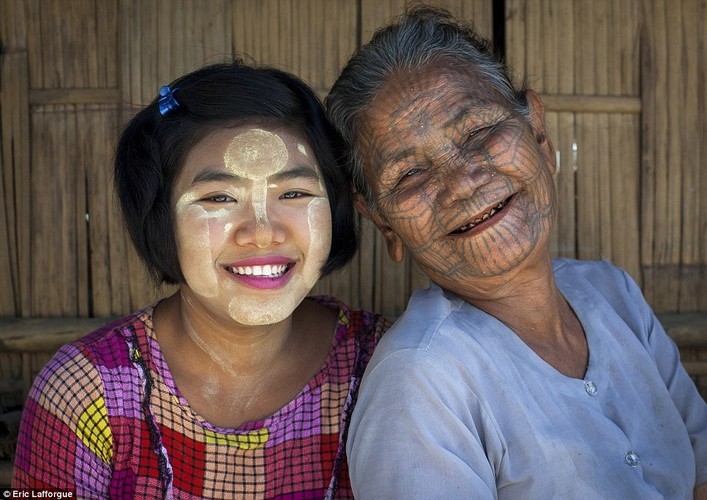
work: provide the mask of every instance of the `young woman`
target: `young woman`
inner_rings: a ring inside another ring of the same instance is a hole
[[[118,142],[115,166],[116,188],[128,230],[138,252],[157,281],[179,285],[176,294],[62,348],[40,373],[25,404],[12,487],[70,490],[80,497],[318,498],[351,497],[345,452],[347,428],[363,370],[387,322],[378,315],[350,309],[332,297],[305,298],[320,277],[349,263],[358,246],[348,185],[339,165],[338,137],[327,122],[317,98],[299,79],[278,70],[252,67],[237,62],[206,67],[176,80],[131,120]]]

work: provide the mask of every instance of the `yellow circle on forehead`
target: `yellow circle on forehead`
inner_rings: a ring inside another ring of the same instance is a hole
[[[224,154],[224,162],[226,167],[236,175],[253,180],[261,180],[281,170],[288,162],[288,152],[285,143],[278,135],[262,129],[251,129],[233,138]]]

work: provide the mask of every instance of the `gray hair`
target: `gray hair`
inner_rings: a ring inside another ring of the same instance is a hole
[[[370,42],[358,49],[346,65],[325,100],[328,115],[346,143],[346,163],[355,188],[374,208],[375,202],[371,190],[363,174],[363,163],[357,151],[358,115],[366,109],[392,74],[399,70],[419,69],[428,64],[443,58],[448,58],[475,67],[508,101],[517,112],[527,117],[529,113],[525,93],[525,81],[518,90],[512,85],[509,69],[495,52],[491,43],[476,33],[470,25],[458,24],[447,10],[422,5],[415,7],[405,13],[396,21],[376,31]]]

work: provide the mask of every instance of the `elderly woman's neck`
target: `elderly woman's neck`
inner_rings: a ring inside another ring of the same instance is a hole
[[[588,348],[583,328],[572,308],[557,286],[553,275],[550,257],[534,266],[526,269],[495,293],[493,299],[469,300],[472,304],[501,321],[529,346],[537,354],[549,364],[565,375],[577,378],[582,378],[586,370],[588,358]]]

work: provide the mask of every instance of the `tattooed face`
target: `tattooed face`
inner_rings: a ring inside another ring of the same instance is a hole
[[[508,280],[518,268],[547,253],[547,242],[555,209],[555,197],[552,176],[554,169],[554,151],[544,131],[542,105],[534,93],[528,92],[531,118],[525,118],[514,111],[510,105],[475,69],[443,61],[430,64],[421,71],[400,71],[392,76],[360,118],[359,150],[364,163],[364,172],[374,194],[376,206],[369,214],[386,238],[390,255],[395,260],[401,260],[405,250],[409,251],[421,268],[433,281],[464,296],[464,291],[486,286],[490,280]]]

